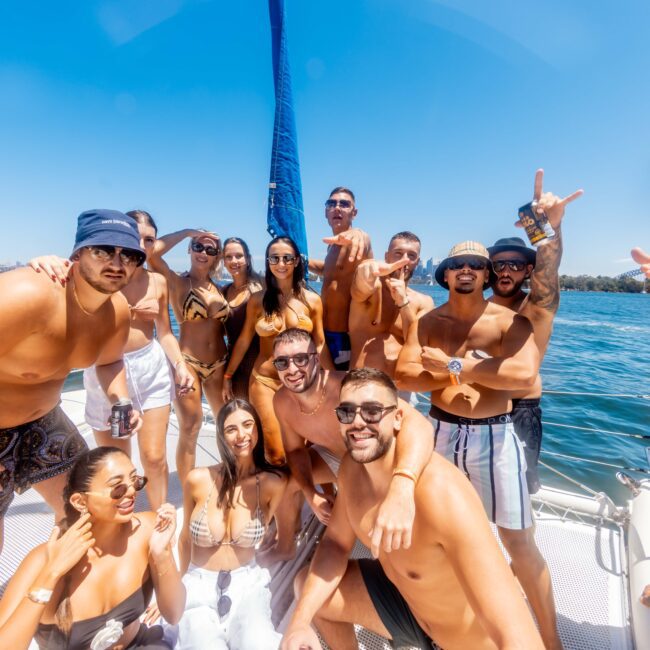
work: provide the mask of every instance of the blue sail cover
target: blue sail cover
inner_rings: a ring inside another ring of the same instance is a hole
[[[272,236],[289,236],[295,241],[301,254],[306,258],[308,253],[304,215],[297,140],[292,97],[290,69],[287,48],[287,40],[284,9],[284,0],[269,0],[269,7],[272,38],[272,54],[275,94],[276,100],[268,200],[267,229]]]

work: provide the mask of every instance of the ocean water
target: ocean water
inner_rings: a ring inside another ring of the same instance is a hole
[[[612,294],[593,292],[563,292],[551,342],[541,369],[545,391],[559,391],[573,393],[591,393],[595,395],[558,395],[545,392],[542,399],[544,430],[541,461],[595,490],[607,492],[618,504],[624,503],[630,493],[614,479],[618,468],[639,468],[649,473],[627,471],[636,478],[650,477],[650,462],[646,452],[650,447],[650,400],[633,396],[650,394],[650,294]],[[540,473],[543,484],[581,491],[541,465]],[[419,285],[414,288],[432,296],[437,306],[447,301],[447,292],[441,288]],[[583,461],[554,457],[553,453],[616,465],[610,467]],[[79,372],[66,383],[67,389],[80,388]],[[608,434],[603,431],[649,436],[648,440]],[[557,425],[577,426],[597,430],[592,432],[566,428]],[[597,394],[625,394],[631,397],[608,397]],[[172,327],[177,334],[177,327],[172,315]]]

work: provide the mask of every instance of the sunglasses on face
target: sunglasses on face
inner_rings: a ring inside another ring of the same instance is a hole
[[[90,246],[86,247],[92,257],[96,260],[105,263],[113,260],[117,251],[119,251],[119,256],[121,263],[125,266],[138,266],[144,263],[146,256],[143,252],[135,250],[106,245]]]
[[[267,260],[270,265],[277,265],[281,262],[285,264],[285,265],[289,265],[293,264],[296,260],[296,256],[292,255],[269,255]]]
[[[217,579],[217,587],[219,591],[219,598],[217,604],[217,611],[220,618],[227,616],[232,606],[232,602],[229,596],[225,594],[225,593],[231,582],[231,575],[230,570],[220,570]]]
[[[278,371],[287,371],[292,361],[297,368],[303,368],[307,366],[312,356],[316,355],[316,352],[312,352],[308,353],[301,353],[291,356],[282,356],[278,357],[271,362]]]
[[[334,209],[338,206],[343,209],[350,209],[353,205],[351,200],[344,199],[338,200],[332,199],[328,199],[325,203],[326,209]]]
[[[518,259],[520,260],[513,260],[493,261],[492,264],[493,268],[496,273],[500,273],[504,271],[507,266],[511,271],[520,272],[526,268],[527,262],[524,260]]]
[[[397,405],[385,406],[379,403],[370,402],[359,405],[347,403],[343,403],[336,407],[335,411],[337,418],[341,424],[351,424],[354,420],[357,413],[360,413],[362,419],[368,424],[378,423],[387,413],[397,408]]]
[[[149,479],[145,476],[134,476],[130,483],[121,483],[111,488],[109,493],[109,497],[114,500],[121,500],[132,486],[136,492],[143,490]],[[86,494],[98,494],[103,495],[106,493],[86,492]]]
[[[452,259],[447,263],[447,269],[454,271],[457,270],[461,270],[466,266],[475,271],[487,269],[488,262],[484,258],[470,257],[465,258],[461,257],[460,258]]]
[[[205,252],[209,256],[217,256],[219,253],[219,249],[213,246],[209,245],[205,245],[200,242],[191,242],[191,251],[199,253]]]

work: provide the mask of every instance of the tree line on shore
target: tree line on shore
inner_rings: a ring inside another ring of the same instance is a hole
[[[644,283],[632,277],[615,278],[604,276],[594,276],[582,275],[576,276],[560,275],[560,290],[593,291],[614,292],[641,293],[644,288]]]

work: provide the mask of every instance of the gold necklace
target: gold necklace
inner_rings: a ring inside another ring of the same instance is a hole
[[[87,311],[82,305],[77,295],[76,290],[76,283],[73,279],[72,286],[72,288],[73,296],[77,305],[82,312],[86,315],[88,316],[92,316],[95,314],[91,314],[93,313]]]
[[[323,386],[318,404],[313,410],[309,412],[303,411],[303,410],[299,402],[298,404],[300,412],[305,415],[310,416],[314,415],[318,411],[322,405],[325,397],[327,384],[326,383],[326,378],[322,375],[323,379]]]

